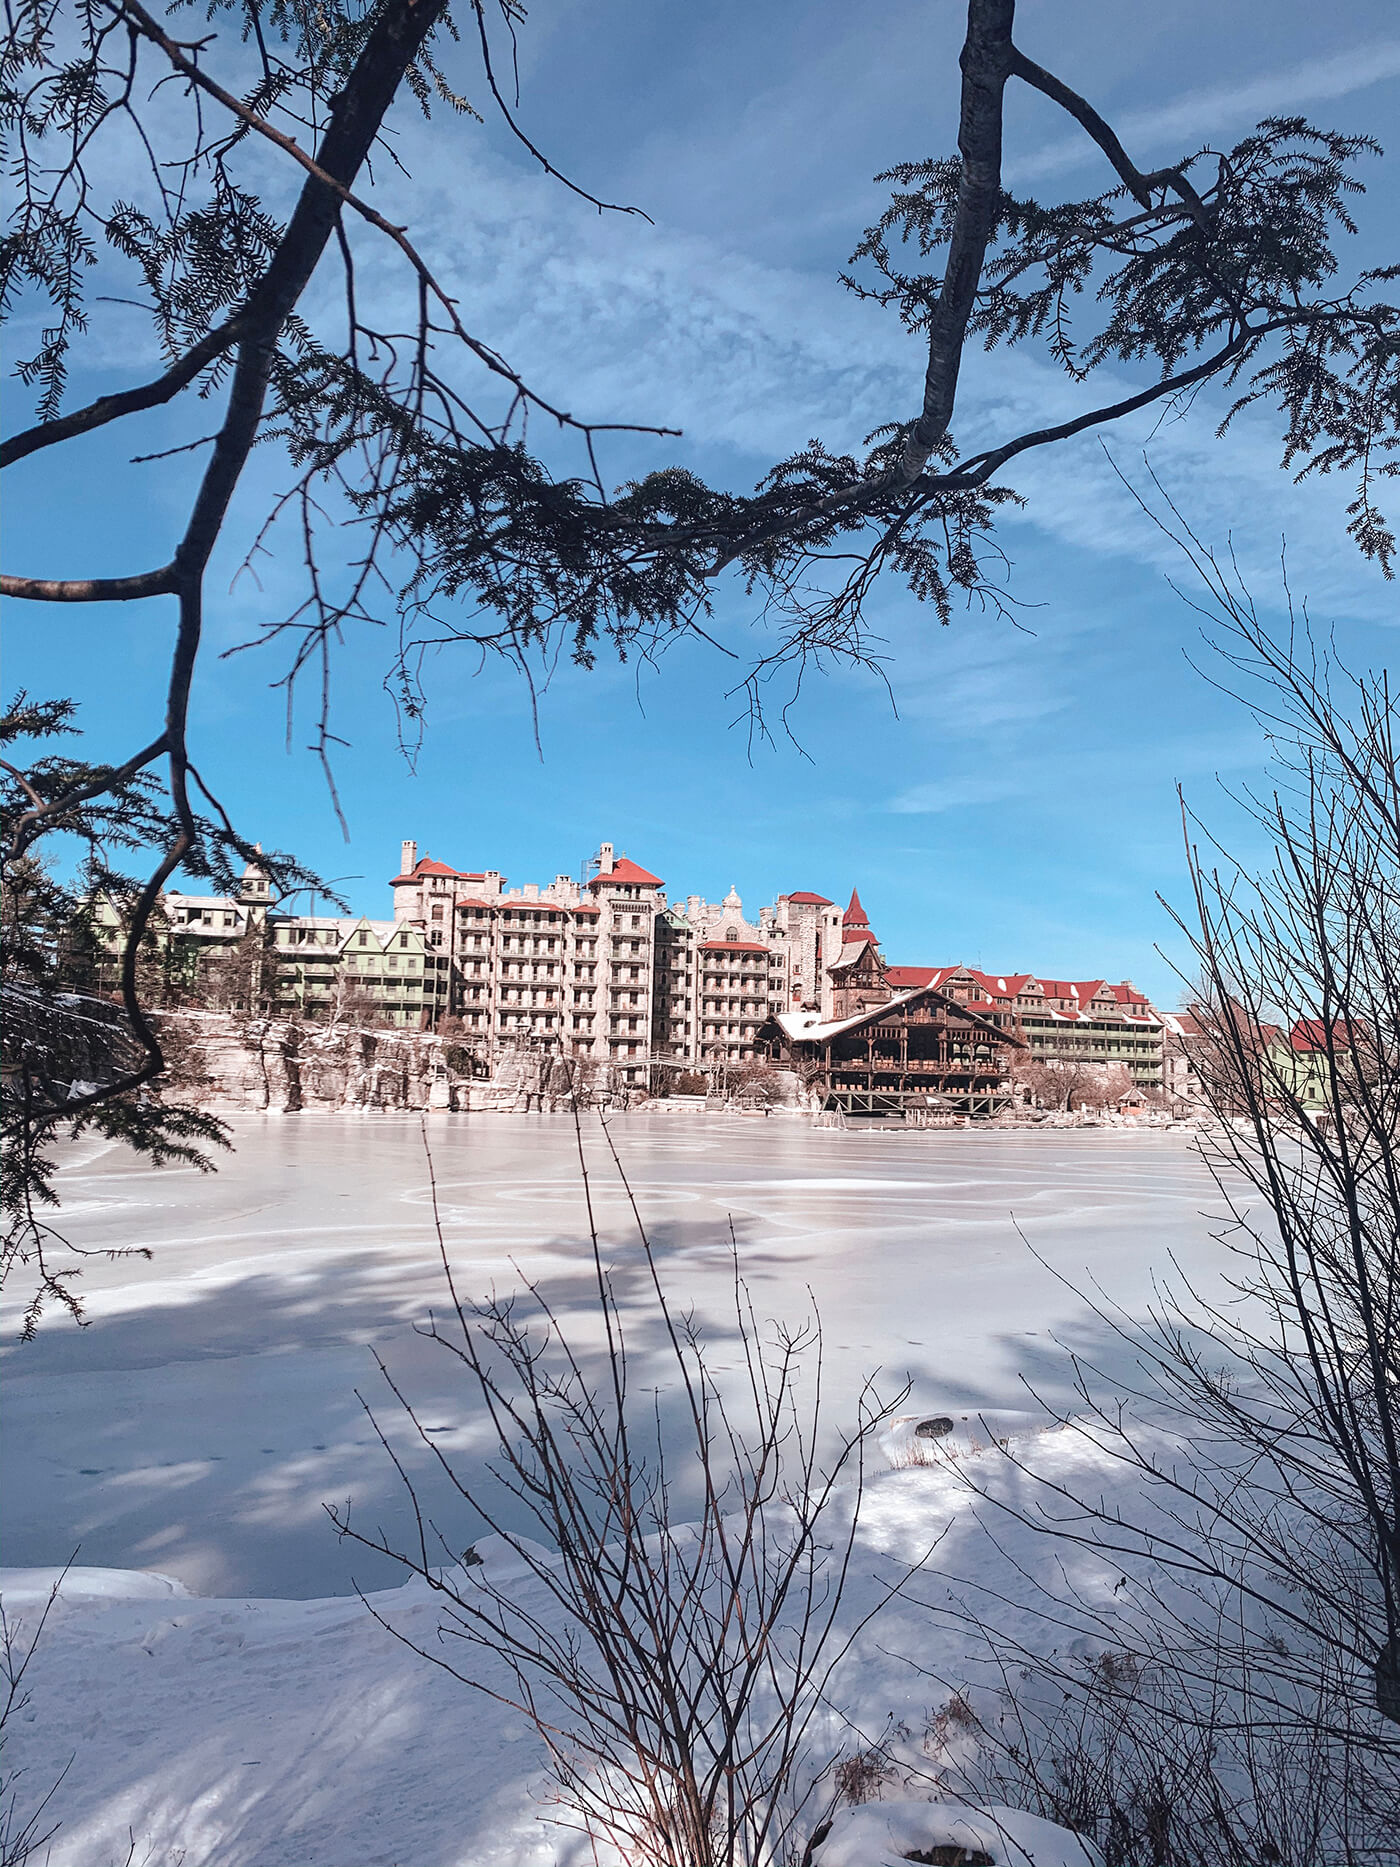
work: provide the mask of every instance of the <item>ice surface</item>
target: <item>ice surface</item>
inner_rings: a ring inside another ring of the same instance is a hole
[[[318,1597],[395,1584],[398,1571],[335,1541],[321,1501],[353,1498],[357,1512],[397,1533],[407,1524],[403,1501],[354,1391],[383,1403],[372,1347],[413,1394],[437,1443],[470,1463],[484,1448],[446,1356],[412,1331],[444,1298],[418,1121],[390,1116],[313,1115],[238,1119],[237,1152],[215,1175],[149,1167],[86,1141],[61,1176],[65,1225],[84,1248],[149,1244],[155,1261],[87,1259],[81,1283],[93,1327],[81,1331],[54,1316],[31,1346],[5,1344],[6,1430],[3,1476],[8,1561],[158,1570],[203,1595]],[[756,1121],[636,1111],[612,1126],[674,1297],[696,1305],[724,1362],[731,1221],[759,1313],[805,1317],[815,1299],[825,1323],[829,1417],[848,1415],[862,1380],[878,1366],[887,1390],[913,1383],[903,1414],[1031,1407],[1023,1379],[1058,1401],[1070,1393],[1058,1336],[1112,1373],[1117,1348],[1076,1291],[1097,1282],[1133,1311],[1174,1258],[1207,1288],[1220,1258],[1203,1217],[1214,1191],[1182,1136],[1104,1131],[1022,1134],[814,1130],[785,1117]],[[537,1277],[581,1341],[592,1331],[585,1219],[573,1129],[563,1117],[435,1116],[429,1124],[445,1234],[463,1291],[472,1296]],[[588,1138],[593,1198],[642,1365],[664,1370],[638,1269],[629,1206],[597,1131]],[[444,1520],[458,1550],[481,1526],[463,1512]]]

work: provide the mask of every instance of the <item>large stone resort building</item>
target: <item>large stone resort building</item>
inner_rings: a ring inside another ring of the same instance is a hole
[[[936,1024],[946,1050],[955,1030],[977,1032],[976,1041],[1035,1059],[1125,1065],[1140,1086],[1162,1084],[1166,1021],[1131,984],[985,972],[965,966],[888,965],[856,890],[845,909],[813,890],[780,895],[751,921],[734,889],[717,903],[696,895],[670,899],[663,879],[605,842],[580,874],[512,887],[499,870],[459,870],[405,842],[391,883],[391,918],[298,915],[273,903],[262,871],[250,864],[237,898],[168,894],[164,904],[167,948],[192,975],[202,954],[230,967],[235,953],[252,954],[263,1003],[314,1021],[347,1015],[412,1028],[449,1028],[485,1057],[514,1045],[552,1048],[609,1062],[623,1081],[645,1085],[657,1063],[703,1070],[777,1056],[793,1061],[810,1052],[818,1029],[850,1023],[884,1032],[862,1040],[869,1068],[882,1077],[890,1054],[921,1058]],[[120,936],[112,924],[107,947],[114,956]]]

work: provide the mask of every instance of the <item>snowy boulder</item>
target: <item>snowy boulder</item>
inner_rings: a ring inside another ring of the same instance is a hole
[[[906,1861],[946,1867],[1103,1867],[1103,1856],[1092,1843],[1072,1831],[1028,1812],[995,1806],[976,1810],[960,1803],[898,1800],[868,1804],[840,1812],[807,1850],[810,1867],[902,1867]]]
[[[898,1416],[891,1420],[879,1437],[880,1448],[892,1468],[960,1461],[993,1450],[1014,1451],[1036,1438],[1063,1429],[1062,1423],[1039,1413],[1003,1409],[933,1409],[929,1413]]]
[[[189,1589],[177,1579],[154,1571],[71,1566],[66,1569],[57,1567],[0,1569],[0,1598],[8,1609],[42,1604],[56,1591],[67,1599],[104,1599],[114,1601],[189,1597]]]
[[[558,1565],[560,1559],[557,1551],[534,1539],[513,1532],[509,1534],[489,1534],[476,1540],[463,1555],[459,1568],[465,1570],[469,1578],[494,1585],[534,1574],[537,1566],[549,1567]],[[442,1571],[446,1576],[453,1571]]]

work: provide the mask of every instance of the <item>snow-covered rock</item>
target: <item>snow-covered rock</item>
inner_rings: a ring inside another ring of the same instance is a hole
[[[1043,1435],[1065,1430],[1062,1423],[1044,1414],[1006,1409],[933,1408],[923,1413],[895,1416],[879,1436],[880,1449],[893,1469],[963,1460],[990,1451],[1015,1451]]]
[[[64,1599],[123,1600],[189,1598],[189,1590],[179,1579],[153,1571],[73,1566],[65,1570],[57,1567],[0,1569],[0,1598],[8,1610],[45,1603],[55,1591]]]
[[[1072,1831],[1028,1812],[996,1806],[976,1809],[957,1803],[902,1800],[869,1804],[840,1812],[832,1821],[828,1834],[810,1852],[812,1867],[905,1867],[903,1863],[934,1860],[936,1850],[961,1849],[969,1862],[991,1863],[993,1867],[1102,1867],[1103,1856],[1092,1843]]]

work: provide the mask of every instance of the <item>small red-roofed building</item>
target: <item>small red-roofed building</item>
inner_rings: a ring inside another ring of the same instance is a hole
[[[1365,1044],[1353,1045],[1348,1025],[1343,1021],[1329,1022],[1319,1018],[1298,1018],[1289,1028],[1286,1036],[1275,1028],[1268,1051],[1274,1080],[1286,1100],[1313,1116],[1333,1113],[1337,1102],[1351,1102],[1356,1093],[1353,1083],[1364,1066]]]

